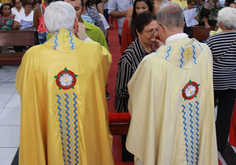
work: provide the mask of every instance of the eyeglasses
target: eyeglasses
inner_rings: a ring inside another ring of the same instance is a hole
[[[145,31],[145,32],[150,34],[153,35],[155,33],[157,33],[158,29],[154,29],[156,30],[149,30],[151,31],[142,30]]]

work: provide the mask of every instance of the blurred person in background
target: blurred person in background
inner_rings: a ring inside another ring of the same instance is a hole
[[[13,14],[11,14],[11,8],[9,4],[5,3],[6,4],[2,4],[0,10],[1,10],[0,17],[0,30],[11,30],[14,28],[12,28],[14,21],[15,15]]]
[[[21,0],[12,0],[12,3],[16,6],[11,9],[12,13],[13,14],[17,15],[19,13],[24,13],[24,8],[23,8]]]

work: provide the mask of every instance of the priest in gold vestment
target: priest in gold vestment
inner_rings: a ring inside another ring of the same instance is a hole
[[[46,8],[44,17],[46,29],[53,35],[52,38],[42,45],[35,46],[29,49],[25,54],[16,76],[16,87],[21,99],[21,124],[19,154],[19,165],[113,165],[112,148],[112,136],[109,130],[108,119],[108,112],[106,103],[105,88],[111,60],[111,56],[108,51],[97,42],[89,41],[85,32],[85,28],[78,26],[78,22],[74,9],[69,3],[61,2],[53,2]],[[82,39],[86,41],[81,41],[77,36]]]
[[[183,23],[184,17],[181,8],[172,2],[168,2],[161,7],[157,13],[157,17],[159,36],[161,40],[165,45],[161,46],[156,52],[149,55],[144,58],[128,84],[128,88],[130,97],[128,107],[131,117],[131,121],[126,144],[128,151],[135,155],[135,165],[218,165],[214,115],[213,85],[212,72],[212,55],[207,45],[200,43],[194,39],[189,39],[187,35],[183,32]]]

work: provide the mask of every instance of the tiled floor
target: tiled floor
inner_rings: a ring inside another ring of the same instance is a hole
[[[21,108],[20,102],[20,98],[16,90],[15,85],[15,77],[18,66],[3,66],[0,70],[0,165],[10,165],[14,157],[16,152],[19,145],[20,122],[20,106]]]
[[[20,112],[21,114],[20,107],[21,107],[20,102],[20,98],[16,90],[15,85],[15,77],[18,66],[3,66],[0,70],[0,165],[11,165],[13,159],[16,153],[17,149],[19,145],[20,121]],[[220,153],[217,154],[219,154],[219,158],[221,162],[223,165],[227,165]],[[234,146],[233,148],[236,154],[236,149]]]

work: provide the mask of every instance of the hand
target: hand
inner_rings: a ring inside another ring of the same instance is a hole
[[[122,11],[123,18],[124,17],[126,17],[127,11]]]
[[[195,16],[194,19],[199,20],[199,17],[197,16]]]
[[[210,25],[206,23],[205,24],[205,28],[208,29],[210,28]]]
[[[17,21],[16,26],[17,28],[21,27],[20,23],[18,22]]]
[[[77,33],[77,37],[82,40],[85,40],[88,36],[86,33],[86,27],[83,23],[79,22],[78,23],[78,28]]]
[[[154,51],[155,51],[160,47],[163,45],[164,45],[164,43],[158,39],[157,39],[155,40],[154,41],[152,46],[151,46]]]
[[[21,26],[19,22],[15,21],[13,25],[13,29],[17,29]]]

